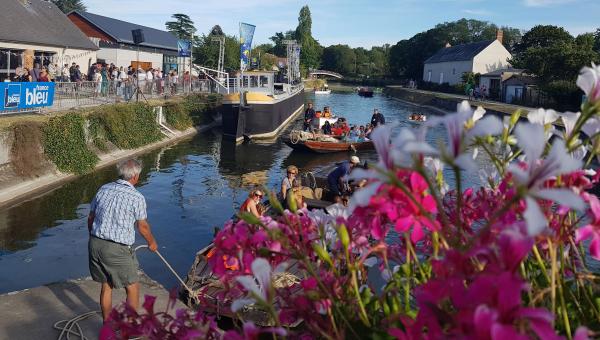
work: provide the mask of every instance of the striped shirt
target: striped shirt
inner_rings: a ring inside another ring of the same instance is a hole
[[[127,181],[119,179],[120,180],[103,185],[99,190],[91,203],[91,212],[95,213],[91,234],[96,237],[107,240],[127,245],[132,245],[135,241],[135,234],[134,225],[137,220],[143,220],[147,218],[145,199],[141,193],[135,189],[133,185]]]

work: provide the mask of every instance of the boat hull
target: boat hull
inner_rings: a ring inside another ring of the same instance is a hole
[[[333,143],[329,142],[309,141],[300,141],[297,143],[292,143],[289,139],[284,142],[289,146],[295,150],[305,152],[324,153],[347,152],[351,151],[368,150],[375,148],[371,141],[352,143]]]
[[[300,90],[286,98],[278,100],[259,102],[261,101],[248,101],[247,105],[240,106],[240,102],[223,103],[222,108],[223,130],[223,134],[226,139],[233,139],[237,141],[241,141],[245,138],[256,139],[267,139],[276,137],[278,133],[298,115],[304,110],[304,90]]]

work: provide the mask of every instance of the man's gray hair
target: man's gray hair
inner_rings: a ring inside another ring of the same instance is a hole
[[[117,168],[118,172],[120,178],[127,181],[131,179],[140,174],[142,169],[142,164],[140,160],[134,159],[128,159],[117,164]]]

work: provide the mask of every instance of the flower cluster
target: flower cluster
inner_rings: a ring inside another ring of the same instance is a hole
[[[218,298],[231,303],[225,307],[229,312],[242,316],[243,309],[252,308],[268,316],[260,328],[250,319],[239,329],[218,333],[210,318],[200,313],[184,313],[190,328],[201,329],[202,335],[238,339],[256,339],[262,331],[277,337],[341,339],[345,338],[418,339],[460,338],[473,339],[586,339],[600,334],[600,277],[597,270],[600,257],[600,199],[590,192],[598,183],[600,175],[589,168],[600,152],[600,68],[583,68],[577,83],[588,97],[580,112],[559,114],[550,110],[536,109],[523,118],[520,111],[503,121],[464,101],[458,106],[457,113],[430,120],[418,130],[402,129],[396,134],[388,126],[378,127],[372,136],[380,161],[368,170],[354,170],[351,177],[368,180],[367,185],[354,193],[348,208],[336,204],[325,211],[284,210],[272,199],[277,216],[257,218],[243,215],[241,221],[227,223],[216,236],[209,262],[222,285]],[[151,316],[137,316],[130,311],[120,310],[112,320],[135,320],[134,325],[164,325]],[[435,148],[426,142],[427,129],[441,123],[448,132],[447,140]],[[484,171],[484,182],[479,187],[463,188],[463,179]],[[562,120],[564,131],[554,128],[557,120]]]

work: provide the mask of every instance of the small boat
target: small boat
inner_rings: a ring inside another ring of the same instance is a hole
[[[427,116],[422,114],[413,114],[415,115],[411,115],[408,117],[408,121],[412,123],[419,124],[427,121]]]
[[[292,141],[290,138],[284,142],[295,150],[307,152],[322,153],[346,152],[350,151],[367,150],[375,149],[372,141],[358,142],[345,142],[341,141],[337,142],[327,141],[305,140]]]
[[[360,87],[358,91],[358,95],[364,97],[373,97],[374,91],[371,89],[367,87]]]
[[[331,90],[329,89],[325,89],[327,90],[316,90],[314,91],[315,95],[326,95],[331,94]]]

